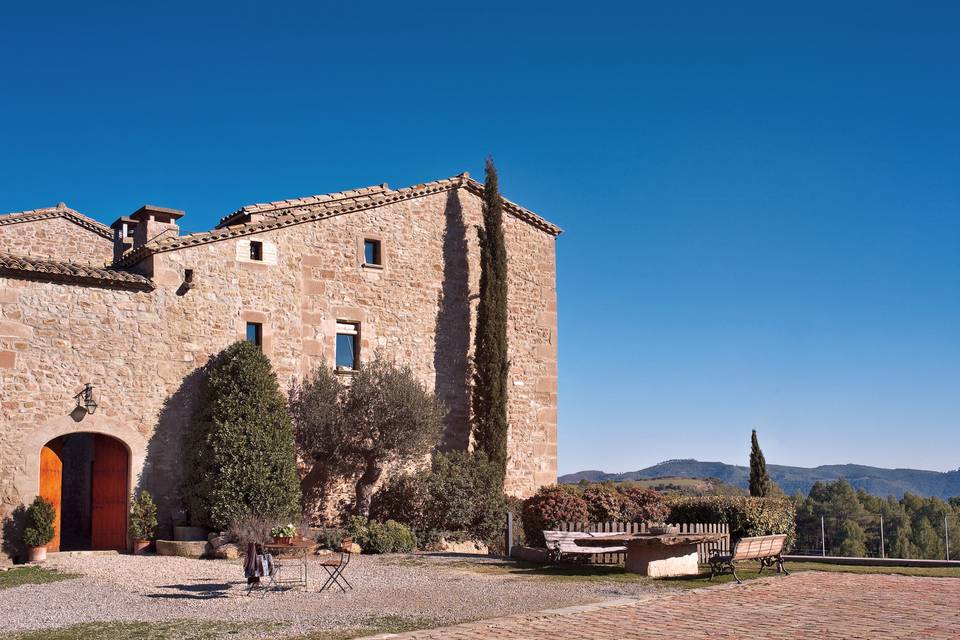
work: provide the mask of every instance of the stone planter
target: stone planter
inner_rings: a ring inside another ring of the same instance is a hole
[[[157,540],[155,544],[155,548],[157,556],[176,556],[190,558],[199,559],[209,554],[212,549],[206,541],[175,541]]]
[[[29,562],[34,563],[43,562],[47,559],[47,545],[41,546],[33,546],[29,547],[28,556]]]
[[[147,539],[133,539],[132,542],[132,553],[135,555],[141,555],[147,552],[151,543],[151,541]]]

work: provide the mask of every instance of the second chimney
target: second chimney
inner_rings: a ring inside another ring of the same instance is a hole
[[[175,237],[179,235],[179,228],[176,221],[184,215],[184,211],[150,205],[145,205],[129,216],[135,223],[133,238],[133,248],[137,248],[151,241],[161,240],[170,237]]]

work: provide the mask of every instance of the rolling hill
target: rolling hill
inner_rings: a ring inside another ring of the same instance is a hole
[[[854,464],[828,465],[809,468],[767,464],[767,468],[770,475],[786,493],[792,494],[798,490],[806,494],[815,481],[831,481],[843,477],[855,487],[880,496],[893,495],[901,498],[906,491],[921,496],[937,496],[943,498],[960,495],[960,470],[943,472],[909,469],[887,469]],[[575,483],[583,479],[590,481],[615,481],[649,479],[669,477],[694,478],[713,478],[738,487],[748,487],[749,471],[748,467],[716,462],[703,462],[691,459],[679,459],[666,461],[638,471],[622,473],[607,473],[597,470],[589,470],[561,476],[558,480],[562,483]]]

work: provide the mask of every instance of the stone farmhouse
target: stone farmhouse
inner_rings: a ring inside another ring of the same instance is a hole
[[[386,185],[248,206],[227,215],[210,231],[181,236],[178,224],[183,211],[147,205],[107,226],[63,205],[0,216],[0,518],[41,494],[58,507],[57,537],[50,550],[125,549],[130,492],[143,487],[158,501],[162,536],[180,509],[181,443],[199,384],[199,370],[211,356],[237,340],[254,340],[270,358],[283,390],[317,366],[333,366],[344,377],[377,350],[410,367],[450,408],[445,438],[447,448],[465,448],[469,445],[470,365],[479,277],[479,250],[475,226],[480,225],[482,185],[465,174],[396,190]],[[504,199],[509,268],[510,428],[507,491],[522,496],[556,480],[557,344],[555,241],[562,230],[530,211]]]

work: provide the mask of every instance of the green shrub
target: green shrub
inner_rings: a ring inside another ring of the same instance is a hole
[[[157,517],[157,508],[149,492],[142,489],[132,500],[129,518],[129,533],[131,538],[135,540],[148,540],[153,538],[158,524]]]
[[[502,489],[502,469],[499,464],[489,460],[484,453],[458,451],[435,455],[427,484],[428,503],[426,512],[427,528],[453,532],[465,532],[472,538],[488,542],[502,533],[504,527],[506,506]]]
[[[670,509],[669,521],[675,523],[723,523],[729,526],[731,539],[735,540],[744,537],[788,533],[788,544],[792,543],[795,532],[795,513],[793,504],[789,499],[734,496],[707,496],[705,497],[683,497],[671,498],[668,502]]]
[[[382,523],[375,520],[369,520],[361,516],[354,516],[349,519],[347,526],[347,533],[361,548],[364,553],[374,554],[397,553],[409,553],[416,550],[416,538],[408,526],[392,520],[388,520]]]
[[[442,536],[448,538],[470,538],[489,542],[502,534],[505,520],[506,504],[501,489],[501,469],[483,454],[459,451],[434,454],[432,469],[393,477],[374,495],[370,509],[371,518],[383,521],[390,519],[407,524],[423,539]]]
[[[26,511],[26,527],[23,534],[23,539],[25,544],[32,547],[41,547],[47,545],[55,536],[54,524],[56,515],[54,504],[38,495]]]
[[[577,489],[569,486],[559,485],[551,485],[540,488],[535,495],[527,499],[524,503],[522,515],[522,523],[527,543],[537,546],[541,546],[545,544],[542,531],[555,529],[562,522],[587,522],[589,518],[588,504],[580,495]]]
[[[204,382],[187,448],[187,473],[183,491],[193,523],[221,530],[250,513],[282,521],[299,517],[301,496],[292,428],[285,397],[280,390],[269,360],[255,344],[241,340],[227,348],[208,363]]]
[[[317,541],[328,549],[335,550],[339,549],[343,539],[347,535],[344,529],[332,527],[322,529],[317,536]]]
[[[385,521],[391,519],[404,523],[419,532],[430,528],[427,514],[429,498],[428,485],[430,470],[422,470],[415,473],[396,475],[389,478],[374,495],[371,502],[370,519]]]

